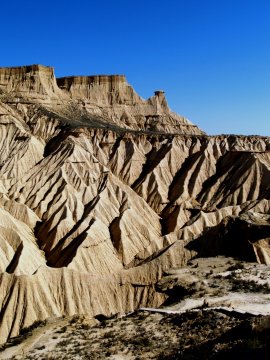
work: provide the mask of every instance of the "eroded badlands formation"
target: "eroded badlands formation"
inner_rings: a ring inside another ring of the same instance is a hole
[[[147,100],[143,100],[127,82],[124,76],[102,76],[55,78],[52,68],[35,65],[15,68],[0,68],[0,238],[0,343],[18,334],[21,328],[27,327],[37,320],[65,315],[84,314],[88,315],[126,313],[142,306],[156,307],[164,302],[167,296],[157,291],[155,286],[165,270],[178,266],[184,266],[192,257],[224,255],[238,257],[243,260],[269,264],[270,214],[270,138],[255,136],[207,136],[196,126],[170,110],[162,90]]]

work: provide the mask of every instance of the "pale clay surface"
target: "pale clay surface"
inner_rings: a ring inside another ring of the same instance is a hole
[[[48,317],[79,314],[87,315],[125,313],[140,307],[159,307],[167,296],[156,291],[155,284],[167,269],[186,265],[191,258],[210,249],[211,255],[238,255],[238,246],[224,242],[221,248],[215,240],[220,228],[232,231],[237,242],[238,226],[245,231],[243,256],[270,265],[268,216],[270,212],[269,187],[270,163],[270,138],[254,136],[207,136],[196,126],[169,109],[163,91],[146,100],[141,99],[122,76],[74,77],[55,79],[52,68],[37,65],[28,67],[0,69],[0,270],[0,343],[18,334],[21,329]],[[192,246],[207,230],[213,241],[209,248],[205,239]],[[260,234],[258,238],[253,237],[253,227]]]

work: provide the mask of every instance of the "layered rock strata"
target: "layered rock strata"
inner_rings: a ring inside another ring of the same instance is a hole
[[[145,131],[155,131],[179,133],[202,134],[201,130],[186,119],[172,112],[168,107],[163,91],[156,91],[154,96],[146,100],[142,99],[127,82],[125,76],[120,75],[75,76],[55,79],[53,68],[39,65],[33,65],[24,67],[0,68],[0,90],[5,101],[11,103],[24,103],[42,105],[48,110],[59,116],[65,118],[70,124],[81,124],[85,126],[96,126],[117,129],[121,128]]]
[[[141,306],[159,306],[167,296],[156,292],[155,285],[165,270],[175,266],[183,266],[197,254],[232,255],[269,264],[269,225],[270,201],[269,184],[270,158],[270,138],[254,136],[208,136],[186,120],[170,111],[163,92],[159,90],[150,100],[142,100],[128,84],[123,76],[70,77],[55,80],[52,69],[40,66],[0,69],[0,175],[0,256],[1,260],[0,303],[0,343],[5,341],[36,321],[55,316],[82,314],[88,315],[125,313]],[[157,115],[157,125],[152,128],[147,121]]]

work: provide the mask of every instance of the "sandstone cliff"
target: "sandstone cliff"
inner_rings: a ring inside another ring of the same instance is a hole
[[[0,256],[1,260],[0,305],[0,342],[18,334],[19,330],[47,317],[78,314],[90,315],[124,313],[141,306],[159,306],[167,296],[156,292],[155,285],[165,270],[175,266],[183,266],[195,255],[228,255],[269,264],[270,212],[269,172],[270,168],[270,139],[266,137],[247,136],[208,136],[184,118],[171,112],[162,91],[158,91],[148,100],[141,99],[127,82],[124,76],[102,76],[55,78],[52,68],[37,65],[24,67],[0,69],[0,213]]]

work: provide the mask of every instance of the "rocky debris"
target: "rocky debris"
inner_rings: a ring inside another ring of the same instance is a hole
[[[269,228],[270,200],[269,195],[270,141],[268,137],[231,135],[207,136],[195,126],[169,109],[163,91],[156,91],[154,96],[147,100],[141,99],[122,76],[96,76],[55,79],[52,68],[34,65],[24,67],[0,69],[0,260],[0,317],[0,343],[19,334],[20,330],[51,317],[79,314],[111,316],[116,313],[124,314],[141,307],[158,307],[171,295],[166,291],[160,293],[155,285],[169,269],[185,266],[195,256],[225,255],[269,265]],[[177,279],[179,291],[190,293],[198,291],[195,273]]]

